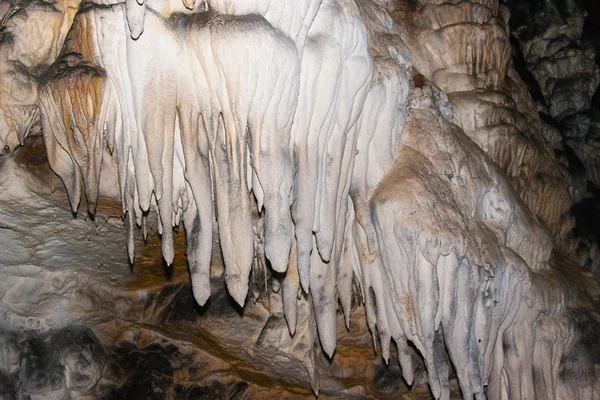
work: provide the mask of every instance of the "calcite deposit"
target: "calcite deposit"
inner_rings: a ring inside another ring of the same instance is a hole
[[[598,183],[597,156],[589,110],[600,76],[593,48],[582,41],[585,7],[555,0],[519,5],[492,0],[300,0],[135,0],[3,1],[0,7],[0,147],[8,153],[0,159],[0,240],[5,256],[0,262],[0,337],[6,344],[0,359],[0,387],[8,398],[275,398],[316,395],[349,398],[407,396],[509,399],[594,399],[600,397],[600,291],[593,275],[600,252],[592,236],[583,234],[586,224],[581,202]],[[561,156],[569,148],[575,159]]]

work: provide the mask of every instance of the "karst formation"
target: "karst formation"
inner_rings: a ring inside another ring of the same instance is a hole
[[[600,91],[600,12],[591,0],[1,0],[0,11],[0,399],[178,399],[329,398],[600,399]]]

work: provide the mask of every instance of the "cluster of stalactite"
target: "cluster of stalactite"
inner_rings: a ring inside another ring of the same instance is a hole
[[[407,347],[410,340],[425,360],[431,390],[436,398],[450,397],[449,372],[453,364],[464,398],[531,398],[536,397],[591,398],[597,389],[589,338],[598,322],[594,309],[598,290],[589,275],[553,249],[553,232],[569,200],[566,187],[557,185],[561,174],[549,172],[556,162],[545,146],[538,128],[528,130],[527,116],[534,113],[521,81],[515,83],[504,24],[506,9],[493,0],[454,3],[424,2],[396,9],[396,15],[412,16],[413,24],[399,25],[392,20],[392,3],[374,0],[235,1],[126,0],[81,3],[57,61],[40,77],[37,103],[51,168],[64,180],[74,212],[85,195],[89,211],[94,213],[105,147],[118,166],[118,182],[128,233],[128,254],[133,262],[136,225],[146,231],[148,211],[157,212],[165,262],[174,262],[173,226],[184,225],[187,236],[187,254],[194,295],[201,306],[209,299],[213,220],[217,220],[229,294],[242,306],[247,299],[251,270],[268,270],[281,285],[284,313],[292,336],[298,328],[298,299],[311,303],[311,317],[300,319],[330,358],[336,348],[336,315],[339,302],[349,326],[354,289],[366,308],[368,326],[387,361],[393,341],[406,382],[413,383],[413,364]],[[535,192],[530,175],[547,173],[552,183]],[[317,390],[313,356],[306,359],[313,387]],[[477,23],[486,25],[485,36],[471,30]]]

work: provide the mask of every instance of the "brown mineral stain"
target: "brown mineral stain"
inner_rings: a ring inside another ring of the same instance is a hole
[[[365,243],[361,243],[361,249],[360,254],[363,261],[368,264],[373,264],[377,258],[377,254],[371,254],[367,244]]]
[[[402,297],[402,303],[405,310],[405,314],[411,315],[415,315],[415,311],[413,301],[411,297],[412,296],[406,295]]]
[[[121,204],[119,200],[115,199],[100,197],[97,202],[96,209],[96,218],[106,218],[104,219],[113,218],[121,218],[123,217]]]
[[[426,82],[426,78],[421,74],[417,74],[413,76],[413,78],[414,86],[417,88],[423,88]]]
[[[189,282],[189,276],[186,253],[185,233],[181,230],[173,234],[175,252],[174,263],[170,266],[166,266],[162,255],[161,244],[161,240],[158,234],[153,232],[148,232],[147,243],[136,242],[136,255],[133,267],[133,274],[130,280],[125,285],[128,290],[137,290],[161,287],[164,286],[167,281],[172,284],[182,282]],[[141,231],[137,231],[136,234],[141,236]]]
[[[406,0],[402,0],[397,2],[391,13],[393,20],[397,23],[403,24],[405,25],[407,21],[406,15],[417,10],[417,2],[414,2]]]
[[[15,153],[15,159],[16,163],[23,167],[38,179],[43,181],[49,183],[51,178],[56,176],[51,170],[48,161],[43,139],[42,135],[30,135],[25,141],[24,145],[19,147]]]

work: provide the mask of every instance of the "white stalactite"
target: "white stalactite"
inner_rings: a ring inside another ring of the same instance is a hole
[[[450,398],[449,369],[452,362],[464,397],[491,398],[531,398],[540,393],[574,393],[573,382],[559,374],[560,365],[576,349],[582,336],[572,309],[589,307],[598,289],[585,281],[586,274],[552,251],[552,235],[520,199],[503,172],[453,121],[452,105],[446,93],[428,83],[412,84],[412,59],[383,2],[363,0],[246,1],[228,0],[169,2],[127,0],[123,3],[90,5],[76,17],[66,46],[82,56],[72,65],[58,64],[40,89],[40,104],[45,142],[51,166],[63,180],[75,212],[84,191],[92,213],[96,202],[103,148],[107,145],[117,160],[123,209],[127,221],[129,260],[134,261],[134,226],[146,226],[146,212],[152,208],[158,213],[164,259],[171,265],[175,253],[172,228],[183,221],[187,236],[187,253],[195,300],[203,306],[210,296],[210,266],[214,211],[218,222],[228,291],[240,306],[245,304],[253,261],[264,271],[267,258],[273,271],[282,275],[283,308],[291,335],[300,333],[299,296],[310,347],[318,340],[328,357],[333,357],[336,345],[336,315],[339,300],[349,327],[354,280],[358,285],[375,345],[379,339],[383,358],[388,362],[394,341],[405,380],[410,384],[415,378],[407,341],[411,341],[425,359],[430,387],[436,398]],[[305,358],[314,390],[318,392],[318,371],[312,346]],[[570,287],[560,281],[567,275],[576,283]],[[589,397],[594,385],[579,392]],[[579,354],[581,365],[592,361]]]

